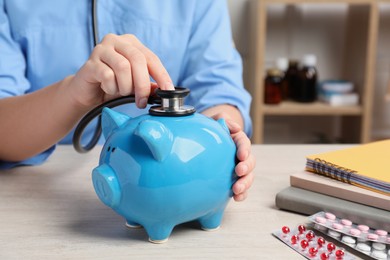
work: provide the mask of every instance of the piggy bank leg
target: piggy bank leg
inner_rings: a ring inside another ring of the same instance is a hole
[[[202,229],[206,231],[212,231],[217,230],[220,226],[224,212],[224,208],[223,208],[214,212],[200,218],[199,217],[199,222],[200,224]]]
[[[145,228],[149,236],[149,240],[150,242],[158,244],[165,243],[168,239],[174,227],[174,225],[165,223],[156,223],[158,224],[149,225],[145,225]]]
[[[139,224],[135,222],[130,220],[126,220],[126,223],[125,224],[127,228],[134,229],[138,229],[143,227]]]

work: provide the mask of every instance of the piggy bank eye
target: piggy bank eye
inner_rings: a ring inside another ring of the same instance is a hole
[[[112,150],[110,145],[107,149],[107,152],[111,152],[109,151],[113,152],[117,149],[115,147],[112,147]]]

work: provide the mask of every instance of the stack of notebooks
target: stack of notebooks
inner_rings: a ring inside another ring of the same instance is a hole
[[[356,222],[360,222],[365,219],[370,219],[373,223],[366,223],[375,228],[387,228],[390,232],[390,140],[386,140],[360,145],[354,146],[350,148],[311,155],[307,156],[306,169],[300,172],[294,173],[290,176],[290,182],[291,186],[277,194],[276,199],[276,204],[279,208],[310,215],[322,210],[330,211]]]

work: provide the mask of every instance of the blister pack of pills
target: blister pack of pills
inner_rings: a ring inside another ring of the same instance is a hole
[[[328,212],[319,212],[309,217],[309,220],[315,224],[314,228],[341,242],[345,245],[367,255],[374,259],[390,259],[390,237],[387,231],[378,229],[373,229],[365,225],[361,225],[354,223],[347,219],[339,218],[332,213]]]
[[[316,235],[314,231],[308,228],[304,225],[300,225],[292,230],[288,226],[284,226],[279,230],[272,233],[272,234],[281,241],[300,254],[308,259],[331,260],[351,260],[356,258],[353,255],[333,243],[326,240],[322,237]]]

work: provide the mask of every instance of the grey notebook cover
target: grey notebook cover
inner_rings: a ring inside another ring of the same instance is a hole
[[[334,213],[337,217],[346,218],[355,223],[367,225],[375,229],[382,229],[390,231],[390,211],[380,209],[353,202],[322,194],[294,187],[289,187],[276,194],[275,203],[278,208],[307,215],[312,215],[320,211],[326,211]]]

